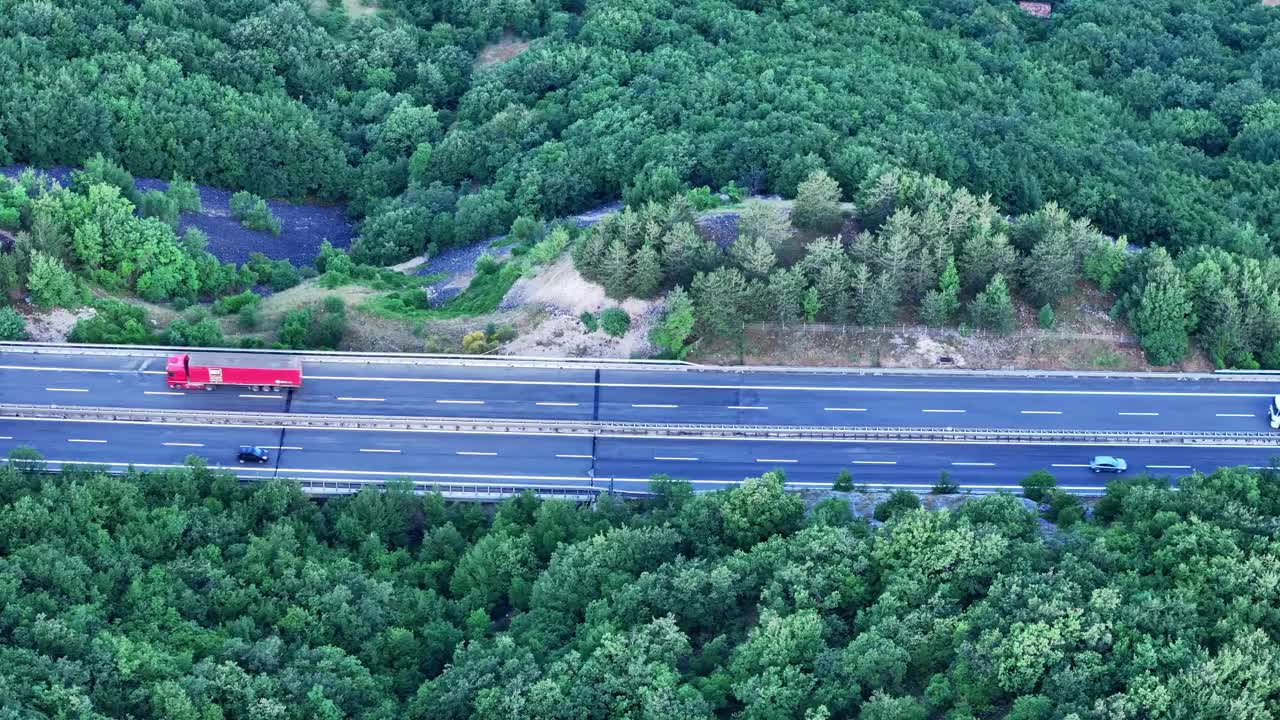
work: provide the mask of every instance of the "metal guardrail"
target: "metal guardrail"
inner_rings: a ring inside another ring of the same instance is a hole
[[[0,341],[0,350],[21,351],[39,354],[163,357],[182,352],[288,355],[300,357],[304,360],[372,364],[476,365],[487,366],[551,366],[589,368],[597,366],[608,367],[642,367],[648,369],[684,369],[695,365],[684,361],[651,359],[576,358],[521,356],[493,356],[489,355],[327,351],[317,350],[284,350],[263,348],[181,347],[146,345],[128,345],[57,343],[44,343],[24,341]]]
[[[631,499],[642,499],[652,497],[652,493],[636,490],[619,490],[601,486],[571,486],[550,485],[528,486],[506,484],[442,482],[387,479],[316,480],[289,476],[287,470],[280,475],[256,477],[237,476],[241,485],[252,485],[275,479],[297,483],[305,494],[318,497],[354,494],[366,488],[384,491],[391,485],[409,485],[416,494],[437,493],[449,499],[478,501],[497,500],[518,496],[529,491],[539,497],[591,501],[605,495]],[[108,475],[122,475],[126,472],[90,462],[78,463],[39,462],[57,467],[47,467],[40,472],[57,475],[65,465],[93,467]],[[211,468],[215,470],[231,471],[235,468]],[[0,465],[11,461],[0,457]]]
[[[1042,442],[1074,442],[1094,444],[1207,445],[1280,446],[1280,433],[1268,432],[1124,431],[1079,429],[1055,430],[1006,429],[1002,428],[784,426],[628,423],[600,421],[575,421],[384,416],[155,409],[130,409],[48,405],[0,404],[0,417],[55,420],[124,422],[351,430],[384,430],[430,432],[515,433],[554,435],[681,437],[699,438],[900,440],[904,441],[1033,443]]]

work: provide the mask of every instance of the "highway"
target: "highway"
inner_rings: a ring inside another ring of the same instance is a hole
[[[1267,402],[1280,391],[1280,377],[1273,383],[1212,379],[1161,379],[844,374],[616,369],[474,367],[398,364],[372,365],[342,361],[307,361],[304,388],[296,393],[251,393],[223,387],[215,391],[171,391],[164,385],[164,359],[81,355],[37,355],[0,351],[0,402],[124,407],[352,414],[610,421],[660,423],[836,426],[1009,428],[1128,430],[1258,431],[1266,428]]]
[[[1280,382],[1221,378],[975,375],[962,373],[878,374],[873,372],[821,373],[689,368],[461,365],[306,357],[304,388],[295,392],[253,393],[224,387],[210,392],[168,390],[161,355],[47,354],[3,347],[0,351],[0,402],[129,408],[683,424],[1128,431],[1267,432],[1266,409]],[[1275,446],[1094,446],[1066,443],[1023,444],[690,437],[681,438],[343,429],[185,426],[13,419],[0,422],[0,453],[24,444],[40,450],[51,461],[146,467],[173,467],[192,454],[235,467],[244,476],[352,480],[407,478],[423,482],[501,482],[518,486],[587,486],[642,490],[655,472],[690,479],[701,489],[713,489],[771,469],[782,469],[793,486],[828,487],[841,468],[850,468],[858,485],[928,488],[943,470],[969,490],[1015,489],[1020,478],[1037,469],[1050,469],[1062,485],[1084,492],[1101,488],[1110,477],[1092,474],[1085,465],[1095,453],[1126,457],[1132,472],[1177,476],[1227,465],[1267,466],[1280,452],[1280,432]],[[277,448],[268,466],[251,467],[234,464],[234,448],[243,443]]]
[[[212,465],[236,468],[248,477],[291,477],[338,480],[407,478],[423,482],[498,482],[535,487],[541,484],[598,486],[626,490],[644,490],[652,473],[665,473],[693,481],[701,489],[711,489],[774,469],[782,469],[793,486],[829,487],[841,469],[850,468],[858,485],[930,487],[944,470],[964,486],[979,490],[1017,489],[1017,480],[1038,469],[1049,469],[1065,487],[1099,489],[1111,476],[1094,475],[1085,465],[1098,448],[1071,444],[1004,445],[987,443],[880,442],[778,439],[672,438],[450,432],[183,426],[130,423],[11,420],[0,423],[0,454],[24,445],[39,449],[50,461],[150,468],[180,466],[188,455],[204,456]],[[1231,465],[1268,466],[1280,451],[1272,448],[1149,446],[1108,446],[1104,451],[1126,457],[1132,471],[1174,476]],[[235,460],[235,447],[257,443],[273,452],[266,465],[238,465]]]

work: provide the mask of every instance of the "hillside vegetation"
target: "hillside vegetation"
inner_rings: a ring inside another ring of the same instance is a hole
[[[455,505],[397,488],[314,504],[284,481],[243,489],[232,476],[199,467],[109,478],[85,468],[48,476],[7,465],[0,475],[0,713],[26,718],[463,720],[653,718],[925,720],[931,718],[1270,720],[1280,713],[1280,609],[1276,608],[1280,477],[1237,469],[1183,479],[1176,493],[1164,483],[1140,478],[1114,484],[1087,520],[1060,529],[1046,541],[1035,515],[1008,494],[971,500],[953,511],[930,512],[894,502],[876,509],[884,525],[851,519],[846,501],[828,500],[809,511],[772,473],[725,492],[693,496],[687,484],[659,479],[655,501],[625,505],[603,500],[594,508],[519,498],[489,514],[478,505]]]
[[[1050,19],[1032,17],[1007,0],[929,2],[829,0],[540,0],[536,2],[391,0],[372,7],[347,2],[124,0],[6,0],[0,9],[0,161],[102,168],[104,160],[142,177],[187,178],[261,196],[342,200],[362,223],[350,256],[357,265],[385,265],[504,232],[518,220],[549,220],[620,197],[635,209],[692,192],[799,194],[809,178],[829,177],[843,202],[874,199],[886,174],[909,173],[963,190],[1005,216],[1067,217],[1139,245],[1163,247],[1122,274],[1121,310],[1155,365],[1178,361],[1195,335],[1217,365],[1276,367],[1280,362],[1280,266],[1274,247],[1280,205],[1280,12],[1254,0],[1156,0],[1141,3],[1080,0],[1058,4]],[[208,266],[214,280],[141,272],[128,265],[102,267],[67,238],[53,249],[27,195],[0,188],[0,228],[18,233],[17,265],[0,278],[63,305],[72,297],[61,270],[120,282],[148,298],[239,292],[245,273]],[[986,299],[969,313],[976,324],[1005,325],[1004,295],[1022,286],[1043,294],[1057,287],[1001,271],[1004,288],[961,284],[962,303]],[[885,318],[893,299],[923,302],[946,258],[931,257],[908,288],[889,289],[887,281],[849,317]],[[206,260],[195,248],[180,258],[152,224],[130,229],[185,272]],[[158,195],[128,200],[146,216],[180,202]],[[645,294],[654,284],[654,257],[627,280]],[[245,222],[274,231],[271,220],[245,202]],[[931,304],[934,317],[955,315],[950,300]],[[952,251],[963,277],[963,246]]]

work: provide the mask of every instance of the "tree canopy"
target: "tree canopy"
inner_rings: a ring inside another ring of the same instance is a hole
[[[406,484],[315,504],[283,480],[249,487],[194,460],[186,468],[109,477],[84,467],[45,475],[38,453],[19,449],[0,470],[0,656],[0,706],[15,717],[252,718],[786,718],[963,718],[1220,717],[1266,720],[1280,708],[1280,611],[1274,606],[1280,483],[1274,472],[1228,469],[1182,479],[1176,492],[1165,482],[1138,477],[1113,483],[1087,519],[1046,534],[1020,500],[1006,494],[971,499],[954,510],[929,512],[901,497],[876,509],[876,527],[824,504],[810,513],[774,472],[730,490],[694,495],[686,482],[656,479],[654,500],[623,503],[605,498],[592,507],[520,496],[493,510],[412,493]]]

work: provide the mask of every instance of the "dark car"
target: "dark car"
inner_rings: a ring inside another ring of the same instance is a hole
[[[238,459],[240,463],[251,462],[264,463],[269,460],[269,454],[264,448],[256,446],[240,446],[238,450]]]
[[[1110,456],[1097,456],[1092,459],[1089,466],[1092,471],[1096,473],[1101,472],[1108,472],[1121,473],[1127,470],[1127,464],[1124,459]]]

